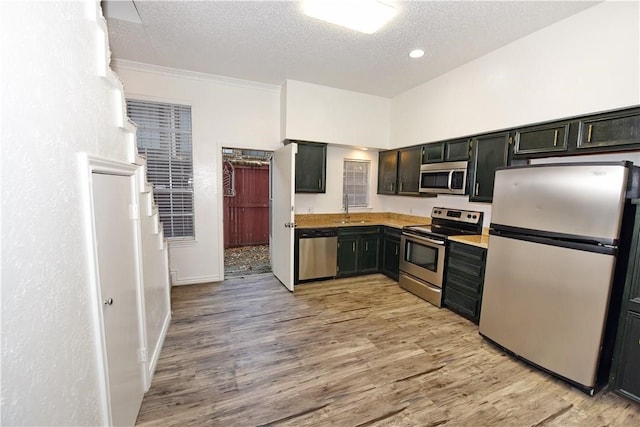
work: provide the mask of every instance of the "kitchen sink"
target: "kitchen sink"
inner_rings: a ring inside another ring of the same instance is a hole
[[[344,220],[335,220],[334,222],[341,224],[362,224],[369,223],[372,221],[368,220],[346,220],[342,219]]]

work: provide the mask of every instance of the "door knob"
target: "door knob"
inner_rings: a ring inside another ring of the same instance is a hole
[[[107,305],[112,305],[113,303],[113,298],[108,298],[104,300],[104,304]]]

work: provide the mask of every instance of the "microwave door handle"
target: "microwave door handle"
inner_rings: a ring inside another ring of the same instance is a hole
[[[452,177],[454,172],[453,168],[450,172],[449,170],[448,179],[448,189],[451,191],[453,191],[452,186]]]
[[[422,243],[430,243],[441,246],[445,245],[445,241],[432,239],[424,236],[418,236],[412,233],[410,234],[409,235],[411,240],[415,242]]]

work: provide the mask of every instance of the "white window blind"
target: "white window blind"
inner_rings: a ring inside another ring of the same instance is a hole
[[[369,203],[369,177],[370,161],[360,160],[351,160],[345,159],[343,173],[343,199],[347,196],[349,206],[358,207],[367,207]]]
[[[137,146],[139,154],[147,158],[147,178],[154,188],[154,194],[165,236],[169,238],[187,238],[194,237],[193,169],[192,155],[191,110],[190,106],[135,100],[127,100],[127,114],[137,126]]]

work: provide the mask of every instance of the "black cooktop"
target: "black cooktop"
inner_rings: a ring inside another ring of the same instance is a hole
[[[431,214],[432,220],[431,225],[425,225],[407,226],[402,229],[419,235],[428,236],[444,239],[452,235],[478,235],[482,233],[483,216],[483,212],[434,207]]]

